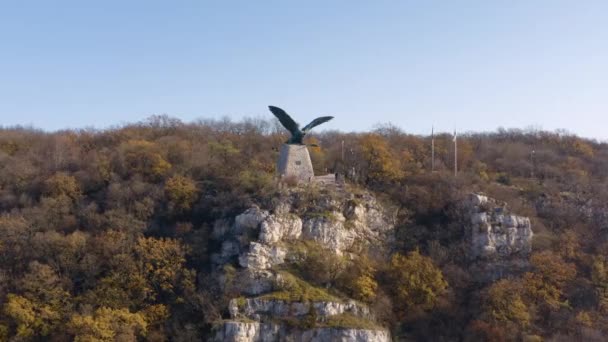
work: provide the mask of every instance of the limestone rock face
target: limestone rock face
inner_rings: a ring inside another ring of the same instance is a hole
[[[214,341],[219,342],[229,341],[236,342],[246,342],[269,341],[279,341],[281,326],[274,324],[262,324],[258,322],[247,322],[227,321],[229,322],[224,322],[216,332],[214,339]]]
[[[214,341],[248,342],[267,341],[320,342],[387,342],[391,341],[390,334],[385,330],[374,330],[339,328],[319,328],[307,330],[303,330],[288,329],[284,326],[272,323],[247,322],[227,321],[216,331]]]
[[[247,268],[239,272],[237,280],[241,286],[243,295],[253,296],[272,291],[272,290],[280,275],[274,272],[266,270],[260,270],[251,268]]]
[[[328,249],[328,253],[344,254],[357,252],[357,248],[368,246],[380,252],[388,251],[387,247],[392,241],[394,220],[371,194],[325,193],[311,198],[309,194],[293,191],[285,194],[274,207],[264,210],[253,206],[231,220],[220,220],[214,226],[212,237],[219,242],[217,252],[212,255],[214,266],[226,286],[237,286],[239,297],[231,300],[228,307],[232,320],[218,325],[214,339],[220,341],[389,341],[390,337],[386,329],[370,330],[350,328],[323,327],[322,323],[337,315],[349,315],[370,323],[375,320],[368,307],[353,300],[341,298],[319,301],[301,300],[291,301],[281,300],[268,294],[283,290],[286,283],[284,276],[292,276],[276,267],[288,260],[290,246],[298,240],[313,240]],[[306,319],[310,314],[321,325],[316,329],[299,330],[281,323],[293,319]],[[230,277],[223,268],[228,265],[231,270]]]
[[[321,342],[338,341],[345,342],[349,341],[362,342],[386,342],[391,341],[390,334],[385,330],[375,330],[353,329],[327,328],[318,328],[316,329],[308,330],[302,333],[301,338],[295,340],[304,341],[316,341]]]
[[[282,248],[278,246],[273,246],[265,245],[252,241],[247,252],[239,257],[239,263],[241,267],[250,268],[257,270],[263,270],[268,269],[275,265],[283,263],[287,252]]]
[[[392,232],[393,226],[383,213],[376,208],[377,203],[368,203],[367,205],[357,204],[346,208],[345,212],[333,211],[329,212],[324,216],[305,219],[303,224],[302,235],[305,239],[313,240],[332,250],[337,254],[341,254],[349,249],[357,242],[362,242],[365,244],[375,244],[379,242],[386,242],[391,240],[391,236],[386,233]]]
[[[529,218],[510,213],[506,205],[486,196],[472,193],[465,204],[468,211],[469,223],[465,226],[468,239],[471,263],[469,267],[476,281],[483,283],[491,282],[507,276],[523,272],[529,268],[528,257],[531,251],[533,234]]]
[[[302,221],[298,216],[288,213],[286,214],[280,214],[272,215],[262,222],[261,225],[259,240],[264,243],[271,244],[276,243],[282,240],[294,240],[300,238],[302,231]]]
[[[354,230],[351,230],[344,227],[344,216],[340,213],[332,213],[327,217],[317,217],[306,220],[303,229],[303,234],[306,239],[313,240],[330,249],[339,254],[353,244],[356,234]]]
[[[482,195],[472,194],[470,198],[470,203],[471,213],[470,218],[471,224],[469,228],[471,243],[471,254],[473,258],[492,259],[505,259],[515,255],[526,255],[531,252],[533,232],[529,218],[512,214],[507,211],[506,206],[501,206],[494,200]]]
[[[250,229],[252,230],[257,228],[269,215],[268,211],[262,210],[257,207],[252,207],[236,217],[235,220],[235,228],[237,232],[241,232],[244,230]]]

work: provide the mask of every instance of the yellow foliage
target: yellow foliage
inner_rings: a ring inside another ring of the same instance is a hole
[[[176,175],[167,180],[164,189],[166,195],[170,202],[170,206],[178,211],[187,210],[191,208],[192,204],[196,198],[197,193],[197,189],[195,181],[184,176]]]
[[[61,317],[60,313],[49,306],[41,303],[36,303],[24,297],[12,294],[7,295],[7,302],[4,307],[4,313],[16,323],[16,336],[26,338],[37,336],[47,336],[56,328],[60,321]]]
[[[521,290],[520,285],[510,280],[504,279],[491,285],[485,297],[484,309],[488,317],[496,323],[503,323],[508,322],[513,323],[521,327],[527,326],[530,321],[530,316],[528,308],[522,299],[521,294]]]
[[[385,139],[381,136],[376,134],[366,134],[361,139],[360,144],[362,151],[364,160],[366,161],[368,169],[367,172],[367,176],[370,181],[382,181],[384,182],[398,179],[402,174],[398,161],[394,158],[389,145]]]
[[[586,157],[593,157],[594,155],[594,151],[592,146],[586,142],[582,140],[577,138],[572,141],[569,147],[571,151],[575,154],[580,155]]]
[[[378,284],[374,277],[376,271],[366,254],[362,254],[360,257],[353,260],[343,273],[343,275],[340,280],[341,286],[346,289],[353,298],[364,302],[371,303],[376,298],[377,292]]]
[[[129,341],[136,341],[138,337],[146,336],[147,328],[147,323],[142,313],[132,313],[125,309],[112,309],[103,307],[96,310],[93,315],[82,315],[76,314],[72,316],[68,324],[68,330],[74,337],[74,341],[79,342],[96,342]]]
[[[177,285],[191,285],[189,279],[193,275],[184,267],[185,261],[185,251],[179,240],[169,239],[140,238],[136,247],[136,252],[139,262],[139,266],[143,275],[157,294],[164,292],[174,294]]]
[[[236,154],[240,152],[229,139],[221,142],[213,141],[208,142],[209,155],[215,160],[216,165],[220,167],[227,167],[231,162],[233,158]]]
[[[150,324],[160,324],[167,319],[170,315],[168,307],[165,305],[159,304],[155,304],[157,305],[152,305],[145,308],[142,312],[144,314],[146,321]]]
[[[398,253],[392,256],[389,268],[389,275],[392,279],[391,283],[396,299],[396,306],[404,311],[410,308],[417,307],[424,309],[428,309],[434,306],[440,295],[444,292],[448,285],[444,279],[440,269],[435,266],[431,259],[422,255],[417,250],[409,253],[405,256]]]
[[[19,146],[16,142],[12,141],[8,140],[10,141],[0,141],[0,151],[12,156],[13,155],[19,150]]]
[[[63,172],[59,172],[54,175],[46,180],[44,184],[45,195],[52,197],[66,196],[73,200],[75,200],[79,198],[81,194],[81,190],[77,181],[74,177],[67,174]]]
[[[376,293],[378,284],[373,277],[367,274],[359,276],[355,281],[354,286],[354,293],[357,299],[361,300],[365,302],[370,302],[376,297]]]
[[[534,272],[527,272],[524,276],[524,285],[526,293],[538,304],[544,304],[552,309],[556,309],[565,303],[562,299],[564,286],[569,281],[573,280],[576,275],[576,269],[573,264],[564,262],[560,256],[550,251],[545,251],[532,255],[530,261],[534,268]]]
[[[9,328],[8,326],[4,324],[0,324],[0,341],[8,341],[9,339]]]
[[[62,288],[61,281],[57,275],[50,266],[36,262],[32,262],[29,267],[29,272],[24,275],[20,282],[20,288],[24,293],[25,297],[37,303],[47,305],[58,311],[62,309],[69,300],[70,294]]]
[[[125,267],[123,272],[112,272],[107,276],[100,279],[96,288],[87,294],[85,298],[88,303],[114,308],[118,308],[126,306],[139,305],[154,296],[154,291],[148,283],[147,279],[141,274],[135,270]]]
[[[570,230],[565,232],[564,232],[560,239],[559,243],[560,247],[559,252],[562,257],[567,260],[575,260],[579,258],[580,250],[581,250],[580,245],[579,239],[576,233]]]
[[[112,168],[111,163],[109,157],[103,155],[99,155],[94,159],[93,166],[94,164],[94,169],[97,174],[99,178],[105,182],[109,182],[111,180],[112,172]]]
[[[264,189],[271,189],[274,184],[273,177],[272,173],[259,171],[259,172],[254,171],[247,169],[240,172],[238,176],[238,186],[244,190],[250,192],[262,191]]]
[[[64,312],[68,309],[70,295],[62,288],[60,280],[53,270],[47,265],[41,264],[37,262],[32,262],[29,268],[29,272],[19,281],[19,288],[24,295],[8,294],[7,301],[4,306],[4,313],[15,323],[17,336],[26,337],[47,336],[58,329]]]
[[[172,167],[170,163],[165,160],[161,154],[157,145],[151,142],[143,140],[130,140],[122,145],[123,155],[125,166],[130,172],[142,174],[146,177],[154,180],[163,177]]]
[[[591,315],[586,311],[581,311],[576,315],[575,319],[576,323],[577,323],[582,326],[588,327],[592,327],[593,325],[593,320]]]
[[[608,266],[605,258],[601,257],[595,257],[592,264],[591,275],[591,280],[596,292],[598,296],[599,306],[601,311],[605,313],[608,312]]]

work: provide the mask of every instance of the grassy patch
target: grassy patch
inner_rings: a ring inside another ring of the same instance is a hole
[[[319,326],[323,327],[342,328],[362,329],[369,330],[379,330],[383,328],[376,323],[372,321],[346,313],[338,315],[330,316],[324,323],[320,323]]]
[[[324,211],[312,212],[308,212],[305,214],[306,218],[312,219],[317,218],[325,219],[335,223],[338,219],[334,213],[333,211],[326,210]]]
[[[290,273],[284,271],[280,271],[282,282],[278,286],[280,290],[263,295],[259,298],[279,300],[290,302],[295,301],[307,302],[328,301],[341,302],[341,299],[331,294],[326,290],[322,288],[314,286],[300,278]]]
[[[236,299],[236,303],[239,308],[243,308],[246,304],[246,298],[241,296],[237,298]]]

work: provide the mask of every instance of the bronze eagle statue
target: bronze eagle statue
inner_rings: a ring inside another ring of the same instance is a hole
[[[313,128],[334,118],[333,116],[325,116],[317,118],[312,121],[301,129],[300,130],[299,124],[292,119],[285,111],[280,108],[273,106],[269,106],[270,111],[277,117],[280,122],[286,129],[290,131],[291,135],[290,139],[285,143],[290,144],[297,144],[302,145],[304,136]]]

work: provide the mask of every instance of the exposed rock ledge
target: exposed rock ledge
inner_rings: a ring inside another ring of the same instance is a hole
[[[470,198],[469,203],[471,210],[471,223],[469,230],[471,241],[471,255],[473,258],[492,259],[505,259],[515,255],[520,255],[525,256],[531,252],[533,232],[531,227],[531,223],[529,218],[516,215],[509,213],[505,205],[499,203],[495,200],[479,194],[472,194]]]
[[[230,300],[229,309],[232,318],[246,318],[259,321],[264,317],[295,317],[307,315],[310,311],[314,309],[315,315],[322,319],[330,316],[344,314],[346,313],[363,318],[368,319],[372,318],[369,309],[353,300],[349,300],[343,303],[339,302],[326,301],[322,301],[310,303],[296,302],[289,302],[280,300],[259,298],[242,298]]]
[[[228,321],[225,321],[216,331],[214,341],[246,342],[269,341],[317,342],[331,342],[335,341],[352,342],[387,342],[391,341],[390,334],[385,330],[375,330],[344,328],[317,328],[306,330],[287,329],[286,327],[281,325],[270,323]]]
[[[218,341],[321,341],[358,341],[379,342],[390,341],[389,333],[381,328],[373,329],[376,325],[368,307],[353,300],[343,299],[288,301],[263,295],[282,289],[276,287],[284,280],[281,272],[277,271],[277,266],[283,264],[290,254],[289,247],[298,240],[311,240],[328,249],[328,253],[334,253],[340,255],[356,253],[366,246],[379,253],[385,252],[393,239],[394,217],[369,193],[354,194],[346,192],[335,194],[320,194],[314,197],[314,203],[310,203],[311,198],[297,191],[292,191],[283,195],[275,206],[266,210],[253,206],[231,220],[218,220],[214,226],[212,238],[221,243],[221,249],[212,255],[213,264],[221,279],[229,279],[223,275],[225,265],[229,265],[236,272],[231,281],[238,284],[238,297],[230,301],[228,310],[232,320],[223,322],[216,327],[214,339]],[[314,317],[315,328],[297,328],[286,322],[294,320],[305,320]],[[353,318],[358,323],[340,321],[345,317]]]
[[[505,203],[501,203],[496,200],[480,194],[471,194],[466,204],[469,210],[469,221],[466,229],[470,244],[469,253],[472,263],[469,267],[477,280],[483,283],[495,280],[524,271],[529,267],[528,257],[532,249],[533,232],[529,218],[510,213]]]

